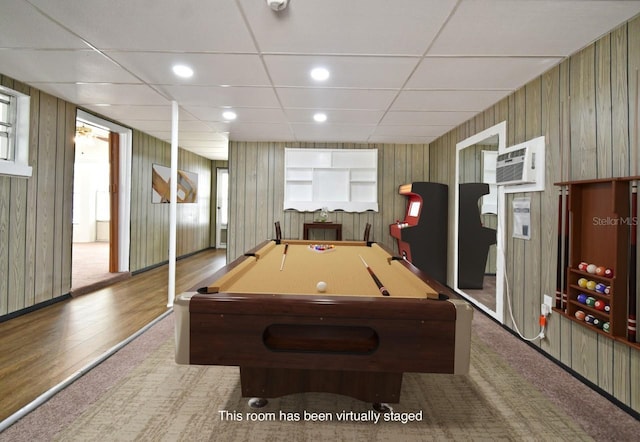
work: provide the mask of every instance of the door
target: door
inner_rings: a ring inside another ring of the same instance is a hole
[[[216,248],[226,248],[227,244],[228,203],[228,169],[224,168],[217,168],[217,186],[216,205],[217,209],[216,222]]]

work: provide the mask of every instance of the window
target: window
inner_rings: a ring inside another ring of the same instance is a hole
[[[11,122],[12,121],[10,107],[12,101],[12,97],[4,93],[0,92],[0,159],[5,160],[10,160],[9,153],[9,137],[12,125]]]
[[[30,100],[29,96],[2,86],[0,86],[0,175],[5,175],[30,177],[32,172],[31,168],[28,164],[29,151],[28,153]]]

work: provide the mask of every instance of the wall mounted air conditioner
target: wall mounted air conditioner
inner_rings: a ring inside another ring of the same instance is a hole
[[[496,161],[496,184],[500,186],[505,186],[508,193],[520,191],[537,191],[544,190],[545,170],[545,141],[544,137],[540,137],[506,148],[498,153]]]
[[[527,146],[516,149],[509,149],[504,153],[498,155],[496,165],[496,183],[504,185],[509,184],[517,184],[530,183],[535,181],[535,153]]]

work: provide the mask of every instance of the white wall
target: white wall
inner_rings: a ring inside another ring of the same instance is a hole
[[[97,221],[109,221],[109,196],[108,192],[109,180],[109,168],[108,143],[98,139],[79,136],[76,140],[76,162],[74,179],[73,230],[73,242],[93,242],[97,240],[104,240],[104,235],[97,236]]]

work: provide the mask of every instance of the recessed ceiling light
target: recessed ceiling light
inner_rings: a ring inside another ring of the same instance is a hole
[[[325,122],[327,119],[327,115],[323,113],[315,113],[313,117],[316,122]]]
[[[236,119],[237,115],[235,112],[231,111],[226,111],[222,113],[224,120],[232,120]]]
[[[189,78],[194,75],[193,74],[193,69],[185,65],[174,65],[173,68],[173,72],[178,76],[184,78]]]
[[[322,67],[320,67],[312,69],[310,74],[313,79],[317,81],[324,81],[328,79],[330,75],[330,73],[327,69]]]

